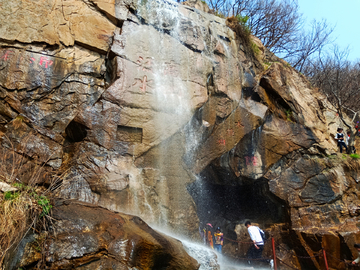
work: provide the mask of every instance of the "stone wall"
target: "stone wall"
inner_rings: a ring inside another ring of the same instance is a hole
[[[293,233],[293,237],[303,244],[297,253],[307,253],[306,240],[300,240],[297,232],[321,235],[333,234],[349,246],[360,237],[357,226],[359,211],[359,162],[347,156],[336,155],[337,147],[333,137],[338,126],[343,124],[325,97],[310,85],[304,77],[282,60],[273,55],[253,36],[250,41],[254,50],[244,44],[226,24],[225,20],[196,9],[169,1],[141,1],[52,0],[22,1],[14,0],[1,4],[0,11],[3,22],[0,31],[0,132],[2,147],[11,147],[28,158],[29,162],[45,164],[48,171],[57,171],[63,183],[56,191],[60,197],[95,204],[110,209],[138,215],[149,223],[164,226],[175,232],[197,238],[199,222],[211,222],[225,228],[228,235],[247,218],[268,226],[284,221]],[[271,209],[271,215],[263,215],[261,209]],[[222,196],[234,196],[232,200],[221,200]],[[253,200],[263,202],[252,208]],[[286,233],[277,234],[280,240]]]

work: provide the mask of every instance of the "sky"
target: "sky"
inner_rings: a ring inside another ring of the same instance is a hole
[[[314,19],[321,21],[322,18],[326,19],[329,24],[335,26],[334,32],[332,33],[332,37],[336,38],[335,43],[338,44],[341,49],[345,49],[348,45],[350,50],[348,60],[354,61],[360,59],[360,0],[312,0],[298,0],[298,4],[301,12],[306,20],[308,24]]]

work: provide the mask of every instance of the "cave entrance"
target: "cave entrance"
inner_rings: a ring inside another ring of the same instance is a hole
[[[215,226],[224,226],[224,224],[231,224],[235,225],[241,223],[241,224],[248,220],[264,225],[286,222],[288,217],[287,208],[284,201],[275,196],[269,191],[268,180],[264,178],[254,179],[231,179],[230,173],[226,173],[228,179],[224,179],[225,174],[218,174],[212,168],[210,175],[209,171],[201,173],[198,177],[196,181],[188,186],[188,190],[192,197],[197,207],[197,213],[201,224],[211,223]]]
[[[83,141],[86,137],[87,135],[87,128],[83,125],[74,121],[71,121],[67,127],[66,126],[65,132],[67,136],[67,140],[70,142],[79,142]]]

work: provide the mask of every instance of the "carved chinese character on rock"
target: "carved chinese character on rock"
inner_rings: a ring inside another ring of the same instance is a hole
[[[227,129],[227,134],[230,136],[234,136],[235,133],[233,129]]]
[[[142,86],[140,86],[141,91],[144,93],[146,92],[146,86],[147,80],[147,76],[146,75],[143,77]]]
[[[244,126],[240,121],[236,121],[238,122],[235,122],[236,126],[240,128],[244,127]]]

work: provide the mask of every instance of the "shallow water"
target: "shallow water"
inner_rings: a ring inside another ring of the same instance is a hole
[[[266,270],[271,269],[270,265],[269,263],[269,267],[263,268],[254,267],[244,264],[233,263],[224,256],[205,246],[201,244],[195,243],[187,240],[183,240],[179,239],[183,244],[186,250],[190,256],[197,260],[200,265],[199,270],[251,270],[249,269]]]

